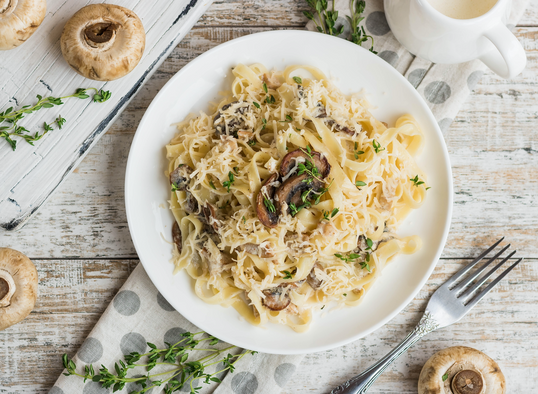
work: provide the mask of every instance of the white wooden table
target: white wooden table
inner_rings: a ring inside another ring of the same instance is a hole
[[[375,333],[352,344],[330,351],[308,355],[283,393],[323,393],[362,370],[396,345],[417,322],[428,298],[434,289],[484,246],[504,235],[526,260],[460,323],[431,334],[415,346],[386,371],[371,389],[372,393],[416,393],[417,380],[423,363],[438,349],[456,345],[468,345],[484,351],[498,361],[508,380],[509,394],[536,394],[538,385],[538,241],[535,234],[538,226],[538,2],[534,0],[515,32],[527,50],[528,66],[522,75],[511,81],[502,80],[491,73],[485,74],[446,135],[454,174],[455,198],[453,222],[447,245],[442,258],[428,284],[401,314]],[[30,256],[38,268],[40,280],[38,303],[32,314],[23,322],[0,333],[0,393],[47,393],[62,370],[60,357],[63,352],[74,354],[115,294],[138,262],[128,231],[124,208],[123,182],[128,150],[139,120],[152,99],[169,78],[188,62],[205,51],[232,38],[264,30],[303,28],[306,22],[301,11],[306,8],[303,0],[217,0],[193,30],[174,51],[74,172],[26,227],[16,233],[0,233],[0,245],[15,248]]]

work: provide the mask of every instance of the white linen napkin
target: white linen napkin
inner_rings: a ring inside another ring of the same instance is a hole
[[[140,264],[134,271],[104,313],[73,359],[81,372],[83,365],[92,363],[96,371],[101,364],[113,370],[113,363],[132,351],[142,352],[147,351],[146,341],[163,348],[164,342],[176,343],[184,331],[196,332],[201,331],[175,311],[159,293]],[[433,112],[443,132],[447,131],[458,111],[484,72],[485,67],[479,60],[457,65],[438,65],[415,57],[399,44],[390,31],[384,15],[382,0],[367,0],[364,23],[366,31],[375,38],[375,49],[381,57],[392,65],[415,86]],[[279,393],[293,375],[304,355],[286,356],[257,354],[248,355],[239,361],[234,373],[223,373],[221,384],[202,385],[200,393],[231,394],[262,394]],[[62,375],[48,394],[105,394],[113,391],[109,389],[103,389],[99,383],[89,381],[85,382],[79,377]],[[349,14],[349,0],[336,0],[335,6],[340,13],[338,22],[347,26],[342,37],[349,33],[349,26],[344,16]],[[509,24],[515,25],[525,10],[528,0],[514,0]],[[121,393],[140,390],[140,386],[130,383]],[[159,387],[147,393],[156,394],[163,392]],[[307,28],[315,30],[314,22],[309,22]],[[242,350],[235,349],[234,354]],[[190,391],[186,387],[182,392]]]

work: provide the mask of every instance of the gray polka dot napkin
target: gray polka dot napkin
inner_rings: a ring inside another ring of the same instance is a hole
[[[201,331],[177,312],[161,295],[152,283],[140,263],[119,291],[73,359],[78,367],[78,372],[82,373],[84,364],[93,364],[95,371],[103,364],[110,370],[114,370],[114,362],[123,359],[123,355],[135,351],[142,354],[150,351],[146,342],[154,343],[159,349],[164,347],[165,342],[173,344],[178,342],[186,331],[194,333]],[[303,356],[285,356],[261,354],[247,355],[238,362],[233,373],[222,373],[217,376],[223,383],[197,384],[204,388],[199,393],[229,394],[260,394],[279,393],[294,373]],[[89,381],[85,382],[79,377],[62,375],[48,394],[102,394],[111,393],[112,389],[103,389],[99,383]],[[143,389],[138,384],[130,383],[119,393],[126,393]],[[128,376],[142,376],[147,373],[143,369],[134,369]],[[220,363],[207,370],[214,373],[224,368]],[[158,394],[162,393],[162,388],[155,388],[145,393]],[[240,353],[242,349],[235,348],[230,353],[235,354]],[[189,359],[193,361],[198,359],[195,352]],[[216,345],[223,348],[231,345],[224,343]],[[160,368],[156,367],[151,373],[160,373]],[[179,392],[189,392],[190,388],[186,387]]]
[[[92,363],[96,369],[102,364],[112,370],[114,362],[133,351],[143,353],[148,351],[147,341],[163,348],[165,342],[176,343],[186,331],[195,332],[200,331],[171,307],[154,286],[140,264],[125,283],[79,350],[74,359],[80,369],[83,364]],[[364,28],[375,38],[375,47],[378,55],[402,73],[424,98],[438,121],[442,131],[446,132],[464,101],[482,76],[485,67],[479,60],[457,65],[447,65],[433,64],[410,54],[393,36],[385,18],[382,0],[367,0]],[[223,382],[202,386],[201,394],[260,394],[279,393],[294,373],[303,356],[285,356],[257,354],[246,356],[238,362],[234,373],[221,373],[219,377]],[[111,389],[103,389],[99,383],[85,382],[79,377],[62,375],[48,394],[109,394]],[[350,27],[344,15],[349,15],[349,0],[336,0],[336,8],[340,14],[337,23],[345,27],[343,37],[350,36]],[[515,25],[524,12],[528,0],[514,0],[509,24]],[[126,393],[142,389],[137,384],[131,383],[120,393]],[[159,387],[146,393],[157,394],[163,392]],[[315,25],[311,21],[306,27],[315,31]],[[222,370],[222,365],[216,365],[212,371]],[[133,374],[143,375],[144,371],[133,370]],[[235,349],[232,353],[239,353],[242,349]],[[183,392],[190,391],[186,387]]]
[[[383,0],[366,0],[366,6],[363,24],[367,33],[374,37],[374,48],[378,53],[378,55],[402,73],[423,97],[435,116],[443,133],[447,132],[458,111],[487,68],[481,61],[477,60],[466,63],[454,65],[447,65],[435,64],[412,55],[395,39],[386,20],[383,5]],[[340,37],[349,38],[352,30],[346,17],[350,15],[350,0],[336,0],[335,9],[340,13],[336,23],[337,27],[344,26],[344,32]],[[513,0],[512,9],[508,23],[509,27],[514,26],[524,13],[529,0]],[[306,25],[309,30],[316,31],[315,23],[311,21]],[[364,46],[371,45],[368,41]]]

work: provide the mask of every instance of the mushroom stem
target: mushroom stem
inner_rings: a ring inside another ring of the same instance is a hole
[[[11,305],[11,299],[16,290],[16,286],[12,276],[6,271],[0,268],[0,308],[7,307]]]
[[[483,393],[484,381],[481,373],[475,370],[467,369],[460,371],[453,377],[451,387],[455,394],[479,394]]]
[[[97,23],[87,26],[84,30],[84,36],[86,41],[88,45],[95,48],[99,47],[99,44],[107,43],[111,44],[114,42],[116,35],[116,30],[118,29],[119,25],[109,22],[102,23]]]

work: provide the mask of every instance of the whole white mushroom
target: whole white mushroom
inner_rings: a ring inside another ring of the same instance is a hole
[[[0,0],[0,50],[9,50],[15,48],[25,42],[36,30],[40,25],[45,17],[46,13],[46,0]]]
[[[37,291],[38,277],[36,268],[29,258],[23,254],[15,250],[8,248],[0,248],[0,331],[1,331],[21,321],[28,316],[34,307],[37,297]]]
[[[418,394],[505,394],[506,390],[505,378],[497,363],[487,355],[473,348],[461,346],[457,346],[444,349],[434,354],[425,364],[419,376],[418,389]]]
[[[108,4],[93,4],[84,7],[74,14],[72,18],[66,23],[61,38],[61,50],[66,61],[75,71],[87,78],[102,81],[110,81],[120,78],[133,70],[140,60],[143,54],[145,46],[145,32],[141,21],[133,11],[120,6]]]

